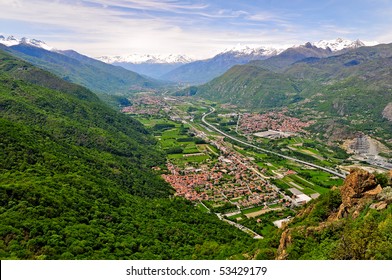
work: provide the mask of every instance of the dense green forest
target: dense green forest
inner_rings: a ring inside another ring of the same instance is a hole
[[[242,253],[254,241],[244,233],[218,220],[215,215],[202,213],[190,203],[172,196],[173,190],[150,168],[164,164],[165,156],[155,149],[155,140],[140,123],[107,107],[92,93],[84,88],[64,81],[27,63],[0,52],[0,251],[0,259],[209,259],[242,258]]]

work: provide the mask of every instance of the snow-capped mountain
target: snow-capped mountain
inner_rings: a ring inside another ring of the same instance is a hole
[[[239,44],[234,47],[229,49],[225,49],[221,54],[229,54],[233,55],[237,57],[244,56],[253,56],[257,57],[261,56],[266,57],[277,55],[283,51],[285,50],[283,49],[278,49],[270,47],[258,46],[251,46]]]
[[[346,39],[338,38],[334,40],[321,40],[317,42],[311,43],[316,47],[325,49],[329,47],[333,52],[338,51],[345,49],[351,49],[360,47],[365,46],[372,46],[378,44],[377,42],[368,42],[362,41],[358,39],[354,41],[353,41]]]
[[[3,35],[0,35],[0,43],[4,45],[9,46],[18,45],[20,42],[20,40],[18,40],[13,36],[4,37]]]
[[[11,35],[11,36],[6,37],[2,35],[0,35],[0,44],[2,44],[9,47],[12,46],[21,44],[25,44],[40,48],[47,50],[54,50],[54,48],[48,45],[44,42],[39,40],[33,39],[29,39],[24,37],[20,39],[18,39]]]
[[[192,59],[184,55],[172,55],[174,54],[166,55],[161,55],[141,54],[143,55],[137,54],[129,54],[131,55],[115,56],[104,56],[96,58],[104,62],[112,64],[117,63],[123,63],[144,64],[142,63],[151,64],[184,64],[193,61]]]
[[[277,55],[283,51],[283,50],[272,48],[257,46],[238,45],[232,48],[227,49],[213,57],[209,59],[196,61],[186,64],[163,75],[161,78],[165,80],[193,84],[201,84],[209,81],[221,75],[235,65],[241,65],[246,64],[253,60],[264,60]]]

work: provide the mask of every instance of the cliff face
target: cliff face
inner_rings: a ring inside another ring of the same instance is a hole
[[[279,247],[277,251],[276,259],[289,259],[301,257],[301,250],[310,250],[302,244],[312,240],[317,240],[317,245],[324,242],[327,237],[334,236],[333,241],[336,241],[336,248],[340,248],[350,234],[347,223],[355,223],[355,221],[362,219],[358,224],[362,223],[366,225],[366,219],[369,209],[377,210],[377,212],[388,209],[388,205],[392,203],[392,188],[389,186],[382,187],[378,184],[376,176],[364,170],[354,168],[346,178],[344,183],[339,189],[339,195],[335,190],[335,194],[341,198],[341,204],[335,202],[336,207],[329,201],[333,200],[333,196],[321,198],[313,203],[300,210],[291,224],[286,225],[281,235]],[[388,180],[387,184],[391,186],[392,180],[392,170],[387,174]],[[385,214],[389,222],[391,214]],[[356,234],[361,233],[361,228],[358,228]],[[361,258],[361,254],[351,258]],[[334,256],[333,251],[331,250],[329,255]],[[319,215],[322,210],[324,215]],[[326,236],[325,232],[330,232]],[[295,246],[295,250],[291,249]]]

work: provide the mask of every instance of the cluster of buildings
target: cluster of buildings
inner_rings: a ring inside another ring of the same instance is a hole
[[[289,132],[293,133],[306,132],[302,129],[309,126],[313,123],[311,122],[304,122],[297,118],[292,117],[285,115],[284,110],[279,112],[270,112],[263,114],[253,114],[247,113],[242,115],[239,121],[239,130],[246,134],[252,134],[256,132],[265,131],[269,130],[278,132]]]
[[[136,98],[132,100],[132,105],[130,106],[124,107],[122,110],[123,113],[135,114],[152,115],[158,115],[162,108],[163,109],[165,110],[164,105],[165,107],[165,103],[162,102],[162,98],[147,95],[143,95],[141,96]]]
[[[210,200],[217,203],[221,201],[229,202],[242,209],[260,205],[266,205],[278,202],[285,202],[277,191],[266,181],[254,172],[254,167],[249,165],[250,163],[246,161],[236,153],[232,152],[219,157],[217,162],[209,166],[205,164],[197,168],[191,167],[181,169],[170,163],[168,163],[169,174],[162,175],[164,179],[174,187],[177,195],[192,201]]]

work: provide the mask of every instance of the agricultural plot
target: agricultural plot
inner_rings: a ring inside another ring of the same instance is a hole
[[[190,134],[190,125],[178,123],[168,119],[162,118],[156,118],[149,116],[136,116],[137,119],[146,126],[150,128],[158,140],[158,144],[167,155],[167,158],[174,163],[180,166],[184,166],[189,163],[200,163],[209,160],[218,155],[216,148],[210,145],[202,144],[197,144],[201,141]],[[190,106],[184,106],[184,108],[188,108]]]

